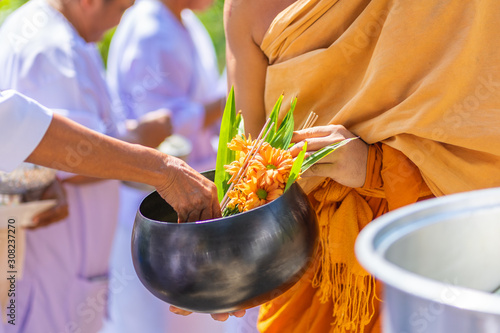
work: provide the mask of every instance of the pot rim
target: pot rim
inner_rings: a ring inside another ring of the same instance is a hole
[[[433,302],[437,302],[453,307],[471,311],[496,315],[500,315],[500,296],[490,293],[445,283],[410,272],[383,258],[386,250],[398,239],[397,235],[406,234],[421,227],[438,223],[439,219],[433,217],[432,212],[436,209],[443,206],[453,206],[453,213],[463,212],[473,207],[478,208],[500,208],[500,188],[493,188],[449,195],[423,201],[398,209],[383,215],[367,225],[361,232],[356,240],[355,249],[356,256],[361,265],[378,279],[389,286],[411,295]],[[459,295],[452,300],[443,296],[444,292],[450,292]],[[479,203],[472,199],[480,199]]]
[[[206,220],[200,221],[188,222],[176,223],[178,222],[161,221],[152,219],[147,217],[142,214],[141,210],[142,202],[139,207],[137,214],[143,219],[151,223],[167,224],[172,225],[193,225],[226,221],[229,219],[236,217],[242,217],[249,214],[265,209],[274,204],[276,204],[284,200],[289,196],[298,191],[298,193],[302,193],[306,200],[309,200],[307,196],[300,186],[296,182],[291,185],[289,189],[276,199],[270,202],[248,211],[242,212],[235,215]],[[147,197],[159,192],[155,191],[148,194],[143,200],[144,201]]]

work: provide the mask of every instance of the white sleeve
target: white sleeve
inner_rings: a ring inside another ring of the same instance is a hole
[[[8,172],[13,170],[29,156],[40,142],[47,130],[52,120],[52,113],[51,111],[25,96],[11,90],[0,92],[0,170]]]

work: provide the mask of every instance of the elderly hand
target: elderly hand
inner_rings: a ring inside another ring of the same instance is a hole
[[[319,161],[304,173],[301,177],[309,177],[313,176],[328,177],[345,186],[356,188],[364,185],[366,177],[367,162],[368,154],[368,145],[360,139],[350,142]],[[307,141],[307,151],[309,155],[318,150],[333,143],[356,136],[340,125],[328,125],[309,128],[294,132],[292,142],[297,144],[290,149],[291,154],[295,156],[301,151],[305,141]]]
[[[215,184],[200,174],[189,166],[183,161],[174,157],[165,155],[167,168],[163,183],[155,186],[159,194],[175,209],[178,214],[178,222],[190,222],[206,220],[221,217],[221,210],[218,198]]]
[[[211,314],[211,315],[214,320],[221,321],[226,321],[229,317],[230,316],[234,316],[240,318],[244,316],[246,312],[245,310],[241,310],[230,313],[225,313]],[[192,312],[180,309],[174,306],[170,306],[169,310],[174,313],[180,315],[186,316],[192,313]]]
[[[66,194],[61,182],[57,178],[44,192],[42,195],[41,200],[56,199],[57,202],[55,206],[47,210],[40,213],[33,217],[33,225],[27,229],[34,229],[47,226],[51,224],[59,221],[67,217],[69,213],[67,200],[66,199]]]

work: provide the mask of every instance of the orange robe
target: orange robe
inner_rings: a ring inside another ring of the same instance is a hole
[[[500,186],[500,36],[494,28],[500,20],[500,11],[496,0],[448,1],[427,0],[415,1],[383,0],[299,0],[275,17],[260,47],[269,59],[265,93],[266,112],[270,113],[278,96],[284,91],[286,103],[297,95],[298,103],[294,115],[297,127],[303,123],[311,110],[320,115],[316,125],[341,124],[370,145],[367,178],[364,188],[353,189],[342,186],[330,180],[309,179],[301,185],[306,189],[319,217],[320,231],[320,245],[316,261],[305,276],[289,291],[262,306],[258,325],[262,333],[282,333],[375,332],[380,330],[379,300],[380,287],[355,259],[354,244],[357,234],[369,222],[388,211],[430,197],[490,187]],[[283,103],[281,118],[287,112],[289,104]]]

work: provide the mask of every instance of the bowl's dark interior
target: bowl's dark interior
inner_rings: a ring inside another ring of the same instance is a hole
[[[169,204],[165,202],[157,192],[153,192],[148,196],[148,200],[143,201],[140,207],[140,211],[143,216],[149,219],[157,221],[168,222],[177,222],[178,217],[175,211]]]
[[[159,200],[162,197],[156,192],[151,193],[147,200],[143,200],[140,206],[140,211],[143,216],[149,219],[157,221],[178,223],[178,216],[174,209],[167,203],[163,199]],[[213,181],[215,176],[215,171],[213,170],[202,172],[202,174],[209,180]]]

